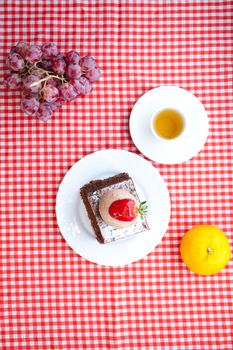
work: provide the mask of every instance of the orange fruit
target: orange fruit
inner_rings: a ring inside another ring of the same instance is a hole
[[[229,243],[227,238],[225,234],[218,228],[214,226],[208,225],[197,225],[185,233],[181,241],[180,248],[181,257],[189,269],[194,272],[201,275],[212,275],[217,273],[223,269],[230,259],[231,253]]]

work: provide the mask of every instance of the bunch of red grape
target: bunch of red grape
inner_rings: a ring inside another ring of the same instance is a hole
[[[72,101],[78,96],[87,94],[91,91],[92,83],[96,82],[101,77],[101,71],[96,65],[95,59],[90,56],[81,57],[76,51],[70,51],[65,55],[60,55],[56,44],[51,42],[47,42],[42,45],[31,45],[25,42],[18,42],[16,46],[12,47],[7,59],[7,63],[11,73],[6,77],[4,82],[6,87],[10,89],[21,89],[22,93],[21,107],[25,114],[34,116],[43,121],[47,121],[51,116],[53,112],[61,107],[64,102],[68,101]]]

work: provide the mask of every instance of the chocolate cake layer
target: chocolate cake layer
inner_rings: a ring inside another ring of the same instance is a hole
[[[83,186],[80,190],[80,194],[86,208],[88,215],[90,221],[96,236],[97,240],[101,243],[106,243],[123,238],[130,236],[135,234],[149,229],[146,219],[139,218],[132,226],[122,229],[117,229],[113,227],[106,224],[102,219],[99,212],[99,201],[103,194],[110,190],[117,189],[123,189],[131,193],[134,197],[137,202],[141,202],[136,191],[135,186],[131,177],[126,173],[121,173],[114,176],[107,178],[103,180],[94,180]]]

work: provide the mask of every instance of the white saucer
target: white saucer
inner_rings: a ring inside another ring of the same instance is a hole
[[[135,104],[132,110],[130,118],[130,132],[134,143],[141,153],[152,160],[162,164],[173,164],[182,163],[192,158],[203,148],[208,136],[208,117],[204,107],[200,101],[192,94],[186,90],[175,86],[162,86],[153,89],[144,94]],[[183,114],[187,116],[187,125],[189,137],[171,143],[160,141],[152,134],[150,127],[150,119],[154,111],[165,107],[177,109]]]
[[[56,207],[57,221],[61,232],[67,243],[77,253],[88,260],[95,263],[108,266],[119,266],[128,264],[141,259],[154,250],[155,247],[160,243],[169,223],[170,213],[170,203],[169,194],[165,182],[157,170],[148,161],[137,155],[126,151],[116,150],[106,150],[93,153],[83,158],[75,164],[67,173],[61,183],[57,194]],[[134,236],[110,243],[105,244],[101,244],[96,240],[79,193],[80,187],[92,180],[104,178],[114,175],[121,172],[128,172],[133,179],[137,188],[140,199],[148,201],[148,214],[147,219],[151,230],[146,232],[140,233]]]

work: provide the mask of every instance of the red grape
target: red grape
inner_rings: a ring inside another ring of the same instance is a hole
[[[59,92],[57,88],[52,86],[48,86],[46,85],[41,91],[41,95],[44,99],[45,101],[49,102],[53,102],[57,100],[59,96]]]
[[[90,92],[91,90],[91,84],[89,80],[83,76],[78,79],[72,80],[70,82],[74,87],[78,95],[84,95]]]
[[[22,95],[22,99],[23,97],[28,99],[33,97],[34,98],[38,101],[40,100],[40,97],[38,93],[37,92],[33,92],[23,89],[22,89],[21,93]]]
[[[69,83],[66,83],[58,87],[59,93],[60,93],[60,97],[65,101],[70,101],[74,100],[77,96],[77,93],[73,86]]]
[[[37,111],[39,107],[40,103],[33,97],[29,98],[23,98],[22,100],[21,107],[24,112],[29,115],[34,115]]]
[[[62,102],[64,101],[58,100],[53,102],[52,103],[51,101],[50,106],[53,112],[54,111],[60,109],[62,106]]]
[[[80,59],[79,64],[80,65],[83,72],[85,72],[94,68],[95,66],[95,59],[93,57],[89,56],[85,56]]]
[[[94,68],[86,72],[85,75],[89,80],[92,83],[96,82],[100,77],[101,76],[101,72],[99,68],[97,67]]]
[[[26,60],[31,63],[33,63],[39,61],[42,56],[42,52],[40,47],[36,45],[30,45],[28,49],[25,54],[25,60]]]
[[[19,54],[24,58],[25,58],[26,53],[29,47],[29,44],[25,42],[21,41],[20,42],[19,41],[15,47],[15,51]]]
[[[5,87],[11,89],[16,89],[20,88],[21,84],[21,79],[20,75],[16,73],[13,73],[9,75],[9,76],[5,78],[4,83]]]
[[[56,73],[60,75],[63,75],[65,73],[66,63],[66,62],[63,56],[56,56],[58,57],[54,57],[51,64],[52,68],[52,70]]]
[[[42,68],[43,68],[43,69],[48,71],[52,71],[52,61],[50,60],[44,60],[37,65]]]
[[[37,118],[43,121],[47,121],[51,116],[52,114],[52,110],[50,104],[46,102],[41,102],[43,103],[40,103],[39,107],[36,113]]]
[[[8,65],[10,69],[16,72],[18,72],[24,69],[25,65],[25,62],[23,58],[17,53],[13,53],[8,55]]]
[[[80,57],[80,55],[75,51],[69,51],[66,56],[66,58],[67,62],[71,64],[75,64],[79,63]]]
[[[58,49],[55,43],[49,42],[47,42],[42,45],[43,58],[48,59],[52,58],[58,55]]]
[[[81,69],[79,65],[77,64],[73,65],[75,64],[69,64],[67,67],[66,76],[70,79],[78,79],[81,75]]]

